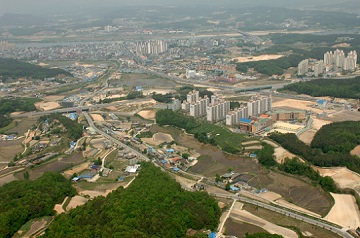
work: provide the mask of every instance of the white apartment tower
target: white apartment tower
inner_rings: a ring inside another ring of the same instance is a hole
[[[303,75],[307,73],[308,71],[308,63],[309,63],[308,59],[304,59],[306,60],[302,60],[298,65],[298,75]]]

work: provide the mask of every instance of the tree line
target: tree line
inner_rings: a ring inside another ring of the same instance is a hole
[[[7,81],[7,79],[17,79],[23,77],[31,78],[36,79],[42,79],[50,77],[54,77],[60,75],[72,76],[70,73],[62,69],[54,69],[46,68],[17,60],[15,59],[4,58],[0,58],[0,77],[3,81]]]
[[[53,215],[55,213],[53,209],[56,203],[61,203],[66,196],[73,196],[76,194],[76,190],[71,186],[71,182],[64,178],[61,174],[49,172],[45,172],[41,177],[34,181],[14,181],[0,187],[0,237],[11,237],[28,221],[34,218]]]
[[[206,229],[215,230],[218,224],[221,212],[215,199],[211,198],[207,193],[199,192],[189,192],[182,189],[180,185],[169,175],[163,172],[157,167],[150,163],[144,163],[137,177],[133,182],[126,190],[121,187],[111,193],[106,197],[98,197],[90,201],[83,206],[72,210],[67,214],[62,214],[55,218],[46,231],[45,237],[115,237],[130,238],[135,237],[139,238],[152,237],[186,237],[186,231],[190,228],[195,230]]]
[[[342,98],[351,98],[360,99],[360,77],[349,79],[317,79],[309,81],[296,83],[287,85],[278,91],[292,91],[301,94],[305,94],[310,95],[315,97],[322,96],[326,96]]]
[[[360,173],[360,161],[359,157],[350,155],[351,154],[345,153],[334,152],[324,153],[320,148],[313,148],[307,145],[303,142],[299,140],[295,134],[291,133],[284,134],[278,133],[270,133],[269,138],[275,141],[281,145],[290,152],[302,157],[307,161],[317,166],[322,167],[329,167],[344,166],[353,171]]]
[[[275,168],[286,173],[301,176],[310,180],[314,186],[319,185],[327,192],[337,192],[338,190],[333,179],[328,176],[323,177],[316,171],[307,163],[303,163],[297,158],[292,159],[286,158],[283,164],[278,164],[274,158],[274,148],[268,144],[263,142],[262,144],[263,148],[257,152],[257,158],[260,164],[265,165],[263,166]]]

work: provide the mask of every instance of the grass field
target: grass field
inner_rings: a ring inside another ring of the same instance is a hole
[[[243,208],[245,210],[251,213],[264,219],[280,226],[291,228],[289,227],[298,227],[301,232],[308,232],[312,234],[312,237],[320,237],[333,238],[337,238],[341,237],[332,232],[304,222],[298,222],[300,221],[295,219],[261,208],[253,205],[247,204],[245,204]]]

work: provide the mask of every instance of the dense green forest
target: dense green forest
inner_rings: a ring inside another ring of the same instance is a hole
[[[264,148],[259,151],[258,150],[257,156],[259,163],[265,166],[273,166],[277,164],[274,158],[273,153],[274,155],[274,150],[273,146],[270,145],[264,142],[262,144],[263,147]]]
[[[254,68],[254,70],[260,73],[270,76],[276,74],[276,75],[280,75],[284,73],[286,69],[290,68],[291,67],[297,67],[299,62],[305,58],[303,55],[297,54],[290,54],[292,55],[282,57],[278,59],[270,60],[255,61],[242,63],[237,63],[237,70],[241,72],[245,72],[249,68]]]
[[[360,145],[360,121],[344,121],[342,122],[337,122],[329,124],[324,126],[316,133],[314,138],[311,143],[311,147],[321,149],[325,153],[333,152],[347,154],[358,145]]]
[[[10,113],[18,111],[23,111],[27,112],[36,110],[34,103],[35,103],[42,100],[35,98],[4,98],[0,99],[0,128],[4,127],[11,123],[12,119],[9,116]]]
[[[10,78],[11,79],[15,79],[23,77],[38,79],[43,79],[49,77],[54,77],[61,74],[67,76],[71,76],[70,72],[60,69],[50,69],[24,62],[14,59],[4,58],[0,58],[0,80],[5,81]]]
[[[39,122],[43,122],[47,119],[49,124],[55,120],[58,120],[66,129],[68,134],[69,134],[70,139],[74,140],[75,141],[82,137],[83,129],[83,125],[77,122],[76,120],[74,121],[60,114],[58,114],[54,113],[49,115],[43,116],[39,118]]]
[[[313,148],[307,145],[303,142],[299,140],[295,134],[291,133],[284,134],[278,133],[273,133],[269,135],[269,138],[279,143],[286,149],[295,154],[300,156],[309,162],[317,166],[324,167],[345,166],[349,169],[354,171],[360,174],[360,158],[351,155],[347,153],[338,153],[334,152],[328,153],[323,153],[321,149]]]
[[[293,91],[300,94],[306,94],[317,97],[318,96],[326,96],[342,98],[351,98],[360,99],[360,76],[352,79],[317,79],[309,81],[296,83],[287,85],[278,91]]]
[[[60,174],[48,172],[45,172],[41,177],[34,181],[14,181],[0,187],[0,237],[11,237],[24,224],[31,219],[45,216],[54,215],[54,205],[57,203],[61,203],[66,196],[73,196],[76,194],[76,190],[71,186],[71,182],[67,180]]]
[[[123,238],[174,237],[186,237],[185,233],[190,228],[197,230],[204,229],[208,229],[215,230],[218,224],[221,212],[215,199],[211,198],[207,193],[199,192],[189,192],[182,189],[180,185],[171,177],[150,163],[144,163],[137,177],[134,181],[126,190],[120,188],[109,194],[106,198],[102,197],[97,197],[81,207],[71,210],[69,214],[60,214],[50,225],[46,232],[45,237],[59,238],[68,237],[119,237]]]

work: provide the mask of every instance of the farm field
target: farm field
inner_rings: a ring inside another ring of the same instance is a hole
[[[271,172],[264,168],[249,157],[244,157],[226,154],[217,147],[206,144],[199,143],[193,136],[185,134],[174,128],[168,127],[160,129],[164,133],[168,132],[173,135],[175,141],[184,146],[201,154],[196,165],[190,168],[189,172],[214,178],[216,174],[222,174],[227,173],[230,168],[235,172],[248,173],[254,176],[248,183],[253,187],[268,188],[269,190],[279,194],[288,201],[313,212],[325,216],[332,206],[331,199],[323,190],[318,187],[314,187],[309,183],[304,182],[289,176],[284,175],[279,173]]]
[[[244,204],[243,209],[251,213],[252,214],[262,218],[268,221],[276,224],[283,227],[298,227],[303,234],[307,233],[307,236],[314,237],[338,238],[340,238],[341,237],[332,232],[312,225],[304,222],[299,222],[298,220],[270,211],[267,210],[250,204]]]
[[[68,168],[81,163],[83,162],[83,157],[81,153],[75,153],[65,158],[60,159],[61,157],[54,159],[54,160],[34,168],[28,170],[30,177],[31,180],[37,179],[39,177],[45,172],[49,171],[52,172],[60,172]],[[21,172],[14,175],[19,179],[24,179],[23,172]]]
[[[252,233],[265,232],[267,231],[257,226],[231,218],[232,217],[229,217],[226,222],[225,225],[225,232],[228,236],[229,235],[240,237],[245,237],[246,232],[247,233],[251,234]]]
[[[17,139],[19,140],[5,141],[0,141],[0,162],[7,162],[5,163],[0,163],[0,168],[6,166],[8,162],[12,161],[15,155],[20,153],[24,150],[21,143],[22,141],[22,139]]]

